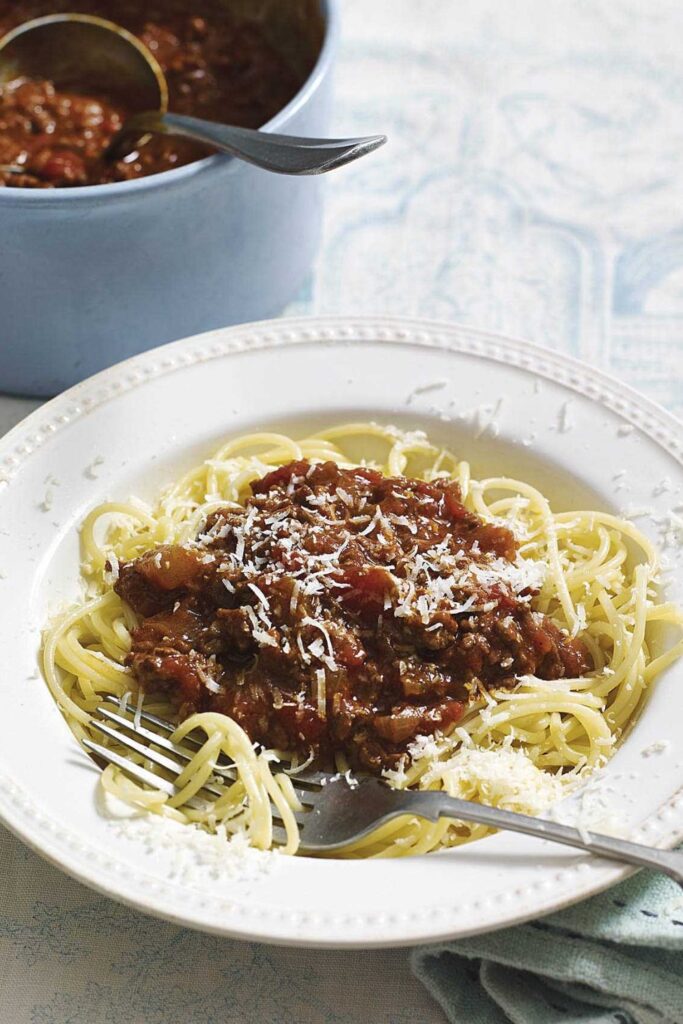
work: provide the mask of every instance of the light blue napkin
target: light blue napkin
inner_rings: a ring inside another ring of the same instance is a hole
[[[666,877],[643,871],[619,886],[568,909],[535,922],[455,942],[415,949],[411,954],[413,971],[442,1005],[450,1022],[469,1024],[683,1024],[683,889]]]

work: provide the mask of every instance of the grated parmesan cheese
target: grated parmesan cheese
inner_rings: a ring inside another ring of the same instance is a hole
[[[424,742],[412,744],[409,750],[413,762],[424,759],[429,762],[421,779],[421,786],[428,789],[438,782],[450,795],[516,812],[537,816],[563,797],[567,788],[562,779],[538,768],[522,750],[507,746],[489,749],[462,745],[446,760],[438,759],[443,753],[437,739],[418,737]]]
[[[642,757],[647,758],[670,751],[671,744],[669,740],[662,739],[655,741],[642,749],[640,753]]]
[[[104,457],[98,454],[84,470],[84,475],[90,479],[95,479],[99,476],[97,470],[104,462]]]
[[[565,401],[560,407],[558,415],[558,431],[561,433],[565,433],[569,431],[573,428],[574,424],[569,411],[571,403],[569,401]]]
[[[200,888],[204,885],[215,896],[216,884],[240,881],[254,881],[264,877],[278,862],[277,856],[271,852],[258,850],[249,845],[248,836],[240,831],[228,837],[224,828],[219,827],[213,835],[194,825],[183,823],[155,814],[140,814],[107,793],[105,805],[110,817],[110,826],[119,837],[141,848],[150,861],[157,876]]]
[[[325,671],[319,668],[315,673],[316,690],[314,694],[317,704],[318,713],[321,718],[326,718],[326,682]]]
[[[449,385],[450,381],[448,378],[441,378],[433,381],[418,385],[412,389],[409,393],[406,400],[406,404],[410,404],[415,397],[435,391],[443,389]]]

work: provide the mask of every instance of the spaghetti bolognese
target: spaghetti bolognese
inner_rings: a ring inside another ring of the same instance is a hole
[[[296,798],[289,775],[307,766],[379,773],[392,785],[432,788],[528,813],[538,813],[606,759],[638,708],[649,683],[683,651],[682,640],[654,658],[649,647],[654,623],[683,624],[680,610],[657,599],[658,557],[651,543],[629,522],[602,511],[553,512],[546,497],[530,484],[505,477],[474,480],[467,463],[432,445],[423,433],[353,422],[298,441],[280,434],[251,434],[233,440],[166,490],[154,508],[138,501],[104,504],[90,513],[81,530],[88,599],[49,628],[44,645],[44,669],[49,686],[77,737],[87,736],[92,712],[105,695],[132,699],[179,724],[175,740],[196,732],[204,740],[181,776],[176,797],[139,785],[110,765],[101,776],[105,789],[126,802],[228,835],[245,832],[253,846],[271,847],[273,807],[287,829],[286,853],[297,852]],[[462,822],[397,819],[358,844],[355,856],[399,856],[456,844],[482,835],[483,828]],[[205,807],[186,804],[209,779],[220,781],[221,755],[236,763],[237,780],[223,778],[223,795]],[[379,459],[369,453],[378,443],[385,448]]]

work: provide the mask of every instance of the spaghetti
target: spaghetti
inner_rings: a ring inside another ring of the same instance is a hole
[[[443,788],[451,794],[535,815],[562,797],[581,777],[603,764],[635,714],[651,681],[683,652],[682,639],[654,658],[649,650],[656,625],[683,626],[683,613],[670,603],[656,603],[658,557],[651,543],[630,523],[600,511],[554,513],[544,495],[529,484],[504,477],[473,480],[467,463],[433,446],[421,432],[406,433],[369,422],[336,427],[300,441],[274,433],[251,434],[233,440],[166,490],[154,508],[137,501],[104,504],[91,512],[82,527],[83,571],[88,600],[62,617],[46,634],[43,656],[45,677],[71,728],[79,738],[90,734],[90,716],[104,696],[144,698],[128,663],[137,616],[115,591],[120,567],[164,545],[192,545],[207,522],[231,505],[242,510],[253,482],[286,463],[334,463],[343,471],[362,465],[391,477],[408,476],[436,486],[453,479],[466,510],[483,523],[511,530],[517,541],[516,572],[535,581],[529,601],[534,614],[588,651],[593,668],[570,677],[541,678],[536,674],[518,674],[512,684],[473,691],[457,724],[414,737],[403,757],[382,772],[393,787]],[[299,832],[292,812],[298,807],[290,777],[276,751],[255,747],[242,727],[228,715],[211,710],[191,714],[172,737],[178,741],[192,731],[205,739],[183,772],[176,797],[140,786],[110,765],[101,776],[105,790],[132,805],[229,836],[245,832],[251,844],[264,850],[272,846],[273,812],[283,822],[287,834],[286,853],[296,852]],[[350,851],[354,856],[398,856],[453,845],[484,835],[482,827],[446,819],[434,825],[411,817],[390,821]],[[208,780],[221,785],[222,795],[211,804],[186,805]],[[164,695],[145,696],[145,709],[172,719],[177,710]],[[314,672],[318,706],[324,716],[324,671]],[[221,776],[221,754],[236,764],[237,781]],[[350,767],[342,751],[336,750],[337,770],[344,772]],[[331,658],[324,635],[318,639],[319,658]],[[266,599],[253,583],[256,598]]]

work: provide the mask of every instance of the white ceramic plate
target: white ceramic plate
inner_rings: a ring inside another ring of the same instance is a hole
[[[150,913],[223,935],[316,946],[399,945],[466,935],[540,915],[599,891],[625,876],[627,869],[538,840],[504,834],[442,854],[404,860],[344,862],[262,855],[250,878],[240,868],[232,878],[202,862],[177,875],[177,855],[165,847],[150,854],[150,843],[124,836],[96,808],[96,773],[73,740],[36,669],[40,632],[50,611],[77,594],[77,527],[89,509],[107,497],[150,496],[184,467],[212,451],[223,437],[264,425],[300,430],[361,416],[423,428],[471,461],[476,475],[504,471],[540,484],[560,507],[651,507],[659,518],[681,500],[683,427],[665,412],[594,369],[528,344],[441,323],[384,319],[282,320],[222,330],[160,348],[99,374],[39,409],[0,442],[0,616],[2,739],[0,746],[0,816],[17,835],[68,873],[99,890]],[[683,716],[683,667],[675,666],[660,679],[642,716],[603,774],[624,824],[635,839],[670,846],[683,836],[679,724]],[[672,742],[666,753],[645,759],[641,752],[660,738]],[[683,597],[683,567],[678,556],[671,595]],[[647,517],[638,523],[656,539],[660,525]]]

